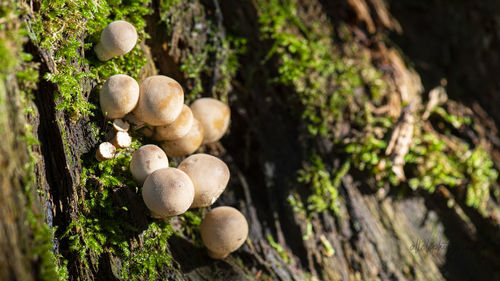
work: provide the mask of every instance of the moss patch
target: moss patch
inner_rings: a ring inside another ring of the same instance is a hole
[[[295,112],[301,117],[307,130],[302,136],[306,140],[324,138],[334,144],[333,152],[344,157],[351,162],[350,167],[344,165],[340,172],[344,174],[351,168],[366,171],[375,178],[378,185],[402,186],[391,168],[391,159],[384,154],[396,121],[387,114],[374,114],[372,110],[387,103],[389,92],[382,73],[352,40],[352,36],[349,30],[340,24],[337,30],[327,30],[327,18],[315,17],[318,21],[306,24],[301,18],[308,12],[297,9],[296,0],[272,1],[257,1],[262,39],[273,43],[265,60],[278,60],[278,75],[269,83],[278,83],[293,88],[301,105]],[[439,107],[432,114],[441,116],[443,126],[439,128],[440,135],[424,132],[423,122],[417,122],[414,131],[414,140],[406,159],[405,172],[408,178],[407,182],[411,188],[421,188],[432,193],[437,185],[467,189],[465,202],[469,206],[483,209],[490,193],[490,187],[496,179],[498,174],[489,155],[480,147],[470,147],[466,140],[458,138],[458,149],[443,140],[443,136],[448,137],[453,136],[453,130],[470,123],[470,118],[456,116]],[[304,168],[299,173],[298,181],[307,186],[310,194],[305,209],[309,212],[316,212],[328,210],[335,212],[336,186],[331,179],[330,162],[323,158],[312,148],[310,160],[304,163]],[[296,208],[301,205],[292,194],[290,203]],[[346,122],[350,127],[349,133],[341,133]],[[333,43],[333,37],[339,38],[343,45]]]

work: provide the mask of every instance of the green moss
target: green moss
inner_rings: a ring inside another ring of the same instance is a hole
[[[331,174],[335,171],[329,172],[326,168],[322,160],[318,155],[313,154],[311,161],[306,167],[298,172],[299,175],[298,182],[305,184],[312,190],[312,194],[307,199],[307,211],[311,213],[317,213],[327,211],[331,211],[336,214],[338,213],[338,194],[337,189],[340,184],[340,180],[348,171],[350,166],[350,162],[346,162],[341,170],[337,174],[333,180]]]
[[[129,164],[132,152],[142,145],[135,137],[131,148],[119,150],[117,156],[113,159],[101,162],[96,162],[92,158],[82,173],[82,187],[86,190],[85,199],[80,202],[82,210],[77,219],[71,223],[63,237],[70,241],[70,249],[78,254],[80,260],[86,268],[96,270],[99,266],[99,259],[106,252],[118,257],[122,262],[119,271],[125,280],[141,280],[145,277],[149,280],[157,280],[163,270],[172,266],[172,260],[168,251],[168,245],[167,241],[173,232],[169,223],[162,221],[151,221],[145,230],[140,232],[130,219],[129,206],[126,201],[120,205],[112,195],[122,189],[138,192],[138,187],[132,179],[129,169]]]
[[[106,25],[115,20],[120,20],[124,19],[132,23],[138,31],[139,37],[139,42],[146,37],[144,30],[145,24],[144,15],[151,14],[150,1],[133,0],[129,1],[112,0],[108,1],[102,0],[93,1],[45,0],[40,3],[40,10],[32,25],[34,33],[32,35],[37,43],[50,54],[53,54],[54,68],[43,77],[59,86],[56,95],[56,109],[67,111],[75,119],[88,115],[97,107],[89,102],[83,87],[83,84],[90,79],[95,79],[99,82],[114,74],[129,74],[136,79],[141,68],[145,65],[146,61],[138,44],[129,54],[103,62],[98,61],[93,54],[93,47],[99,39],[100,33]],[[95,66],[90,70],[85,70],[88,63]],[[81,45],[82,38],[86,38],[87,44]]]
[[[238,56],[245,52],[246,43],[245,39],[232,36],[226,36],[225,33],[213,19],[206,16],[211,13],[206,11],[203,5],[194,5],[180,1],[165,0],[160,2],[160,17],[165,26],[168,36],[179,36],[183,37],[183,41],[188,45],[179,59],[180,69],[184,76],[186,82],[183,86],[187,89],[185,101],[189,103],[202,96],[211,96],[227,103],[227,97],[231,87],[230,83],[239,67]],[[174,23],[177,21],[180,22],[188,21],[184,17],[193,17],[188,20],[193,22],[195,31],[191,33],[182,33],[177,29],[183,29]]]
[[[35,166],[38,161],[38,156],[33,151],[33,146],[40,145],[32,133],[33,127],[23,118],[24,126],[18,136],[18,141],[27,145],[29,159],[24,165],[22,172],[22,182],[24,189],[25,206],[24,207],[26,224],[29,228],[31,237],[27,249],[29,262],[36,266],[37,280],[67,280],[67,273],[64,260],[54,254],[53,233],[49,226],[45,223],[45,217],[40,213],[35,180]],[[4,81],[12,78],[16,80],[23,113],[25,117],[33,114],[32,101],[32,92],[36,87],[38,76],[37,65],[31,62],[32,55],[22,52],[22,46],[27,39],[25,26],[21,24],[24,11],[17,1],[6,1],[0,7],[0,20],[5,23],[0,26],[0,64],[3,66],[0,71],[0,103],[6,102]]]
[[[290,264],[292,261],[289,256],[286,250],[283,249],[279,243],[277,243],[271,235],[267,235],[266,237],[268,242],[271,247],[275,249],[280,256],[286,263]]]
[[[353,168],[367,172],[374,177],[379,186],[390,185],[397,186],[401,184],[392,170],[391,160],[385,153],[387,142],[397,121],[388,116],[371,114],[372,108],[382,106],[387,100],[389,92],[381,71],[374,67],[369,58],[363,56],[345,25],[340,24],[336,32],[325,28],[330,24],[320,22],[304,23],[301,18],[302,11],[297,10],[296,0],[258,1],[259,22],[262,39],[273,43],[263,62],[268,62],[273,58],[278,61],[278,75],[269,82],[285,85],[293,88],[302,107],[292,108],[303,121],[307,131],[303,134],[302,139],[326,138],[334,143],[334,152],[347,158]],[[469,148],[465,140],[458,139],[458,149],[450,147],[441,137],[429,133],[422,134],[422,122],[416,122],[414,132],[414,142],[406,158],[405,172],[408,178],[408,184],[412,189],[421,188],[433,193],[435,187],[441,185],[467,189],[465,204],[482,209],[489,196],[490,185],[496,180],[498,172],[494,169],[492,159],[481,147]],[[331,178],[334,173],[324,169],[331,164],[326,163],[312,150],[310,159],[299,173],[298,181],[307,187],[310,193],[306,206],[293,194],[288,199],[297,212],[318,212],[335,209],[337,195],[336,187]],[[455,116],[439,106],[433,113],[441,118],[445,124],[440,129],[444,135],[449,136],[457,129],[472,122],[468,116]],[[344,123],[350,123],[350,134],[340,135]],[[333,43],[334,34],[343,42],[341,46]],[[349,169],[347,164],[338,173],[341,177]]]

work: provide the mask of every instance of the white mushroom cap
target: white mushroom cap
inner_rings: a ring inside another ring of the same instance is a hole
[[[99,93],[101,109],[105,117],[110,119],[121,118],[134,109],[138,103],[139,97],[139,86],[135,79],[129,76],[121,74],[115,75],[108,78],[103,85]]]
[[[203,207],[212,205],[225,189],[230,177],[230,173],[226,164],[221,160],[211,155],[201,153],[192,155],[183,160],[177,168],[183,171],[190,177],[194,184],[195,194],[191,208]]]
[[[109,142],[104,142],[100,144],[96,152],[96,157],[99,162],[107,160],[114,158],[114,157],[116,153],[116,147],[112,144]]]
[[[168,125],[163,126],[155,127],[155,133],[154,138],[159,141],[174,140],[182,137],[186,135],[192,127],[194,118],[190,108],[186,105],[184,105],[180,114],[174,122]]]
[[[225,206],[215,208],[206,215],[201,224],[201,235],[203,242],[208,249],[209,256],[215,259],[222,259],[229,255],[232,252],[238,249],[245,241],[248,235],[248,224],[245,217],[236,208]]]
[[[136,30],[133,25],[125,21],[121,20],[110,23],[103,31],[102,30],[100,41],[95,47],[95,51],[99,60],[106,61],[116,56],[120,56],[129,52],[133,49],[137,41],[138,36]]]
[[[146,205],[154,217],[163,218],[182,214],[189,209],[190,206],[194,197],[194,190],[192,181],[185,173],[178,169],[174,168],[163,168],[153,172],[145,181],[142,190],[142,195]]]
[[[229,106],[215,99],[211,98],[202,98],[193,102],[191,109],[195,118],[199,120],[202,124],[204,131],[204,139],[203,144],[207,144],[215,142],[219,140],[224,134],[228,128],[230,120],[230,110]]]
[[[159,147],[155,145],[149,144],[141,147],[134,152],[130,161],[130,170],[134,178],[138,184],[142,185],[145,180],[150,174],[159,169],[169,167],[168,159],[164,151]]]
[[[185,136],[175,140],[162,142],[160,145],[169,157],[176,157],[181,156],[188,155],[196,151],[200,146],[203,140],[203,128],[200,122],[195,118],[192,126],[189,132]]]
[[[184,97],[183,89],[179,83],[173,79],[166,76],[158,75],[154,76],[151,76],[142,81],[140,85],[140,94],[138,104],[134,111],[135,116],[142,121],[154,126],[160,126],[167,125],[175,121],[181,112],[183,107]]]

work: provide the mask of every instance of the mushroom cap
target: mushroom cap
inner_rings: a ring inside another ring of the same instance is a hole
[[[230,177],[230,173],[227,165],[221,160],[211,155],[201,153],[192,155],[183,160],[179,165],[178,168],[186,173],[191,179],[193,181],[195,193],[194,199],[191,208],[202,207],[209,206],[213,204],[225,189]]]
[[[152,212],[153,216],[163,218],[182,214],[189,209],[190,206],[194,197],[194,188],[191,179],[181,170],[174,168],[163,168],[153,172],[145,181],[142,190],[142,195],[145,203],[148,208]]]
[[[135,116],[142,121],[154,126],[160,126],[167,125],[175,121],[181,112],[183,107],[184,97],[183,89],[179,83],[173,79],[166,76],[158,75],[154,76],[151,76],[143,80],[140,85],[140,92],[138,104],[134,111]]]
[[[145,145],[136,150],[133,154],[130,161],[130,170],[134,178],[138,184],[142,185],[148,176],[155,171],[159,169],[169,167],[167,155],[165,153],[161,148],[155,145],[149,144],[150,145]]]
[[[191,109],[186,105],[184,105],[180,114],[174,122],[168,125],[163,126],[155,127],[155,134],[154,138],[159,141],[174,140],[182,137],[186,135],[192,127],[194,118]]]
[[[207,144],[215,142],[219,140],[224,134],[228,128],[230,120],[230,110],[229,106],[215,99],[211,98],[201,98],[193,102],[191,109],[195,118],[199,120],[202,124],[204,131],[204,139],[203,144]]]
[[[225,206],[215,208],[206,215],[202,222],[200,227],[201,231],[201,235],[203,242],[209,251],[209,255],[213,258],[224,258],[230,253],[238,249],[245,241],[248,235],[248,224],[245,217],[236,208]]]
[[[122,55],[127,53],[131,51],[134,47],[137,41],[138,36],[135,27],[131,24],[122,20],[111,22],[103,31],[102,30],[100,41],[95,50],[99,60],[104,61],[111,59],[113,57]]]
[[[203,140],[203,128],[200,122],[195,118],[192,126],[189,132],[184,136],[178,139],[170,141],[163,141],[160,145],[169,157],[176,157],[181,156],[188,155],[196,151],[200,146]]]
[[[105,117],[111,119],[122,118],[136,107],[139,99],[139,86],[135,79],[127,75],[120,74],[114,75],[108,78],[103,85],[99,93],[101,109]]]

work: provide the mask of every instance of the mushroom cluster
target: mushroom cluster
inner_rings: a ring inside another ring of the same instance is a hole
[[[118,74],[110,77],[105,81],[99,93],[101,110],[105,118],[113,120],[114,136],[108,141],[100,144],[95,155],[99,162],[114,158],[118,148],[125,148],[131,146],[132,140],[128,132],[131,127],[129,122],[133,124],[132,129],[138,130],[158,144],[147,144],[137,149],[132,155],[129,166],[132,176],[138,185],[142,186],[141,192],[145,204],[153,217],[163,219],[182,214],[191,208],[207,207],[212,205],[224,191],[229,181],[230,175],[229,169],[223,161],[214,156],[202,153],[194,154],[181,161],[177,168],[169,167],[169,157],[178,157],[192,154],[203,144],[211,144],[222,138],[228,128],[230,120],[230,111],[229,106],[213,98],[200,98],[188,106],[184,104],[184,94],[182,86],[172,78],[162,75],[155,75],[146,78],[139,83],[131,77],[123,74]],[[221,259],[237,249],[244,243],[248,234],[248,225],[244,216],[237,210],[231,207],[218,207],[210,211],[203,220],[201,226],[202,239],[208,249],[209,256],[216,259]],[[108,25],[101,34],[101,42],[94,48],[98,58],[103,61],[122,55],[133,49],[137,40],[137,33],[132,25],[124,21],[116,21]]]

